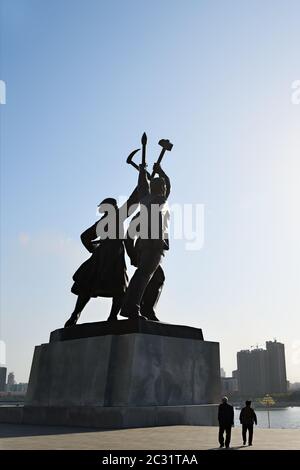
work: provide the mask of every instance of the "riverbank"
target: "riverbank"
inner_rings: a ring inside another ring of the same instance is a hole
[[[300,409],[300,401],[298,402],[277,402],[268,409],[276,409],[292,407],[291,408],[299,407]],[[261,410],[266,409],[266,406],[262,404],[259,402],[253,401],[250,405],[256,409],[260,409]],[[230,402],[236,409],[240,409],[245,406],[245,402],[241,402],[239,401],[237,402]]]
[[[257,416],[258,426],[256,427],[263,428],[291,429],[300,429],[300,407],[280,407],[274,406],[269,409],[265,408],[258,408],[254,407]],[[235,425],[238,426],[240,425],[239,418],[240,413],[240,409],[235,408],[235,414],[234,412],[235,421]]]

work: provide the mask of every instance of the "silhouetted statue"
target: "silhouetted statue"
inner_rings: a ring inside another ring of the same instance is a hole
[[[160,167],[160,163],[166,151],[170,151],[174,145],[168,140],[164,139],[159,141],[161,152],[150,176],[146,171],[146,151],[147,137],[145,132],[142,137],[142,165],[138,165],[132,161],[133,156],[139,149],[132,152],[126,161],[139,170],[139,176],[138,185],[128,200],[122,207],[118,209],[116,200],[112,198],[105,199],[99,206],[104,214],[102,218],[86,230],[81,236],[82,242],[88,251],[92,253],[91,257],[80,266],[73,276],[74,283],[71,291],[78,296],[74,311],[64,326],[69,327],[76,324],[82,311],[91,297],[112,297],[112,306],[108,320],[116,320],[122,306],[121,315],[128,318],[137,318],[140,313],[140,304],[146,319],[157,320],[154,309],[157,302],[164,282],[164,273],[160,265],[164,251],[169,249],[168,234],[169,211],[167,205],[167,198],[170,192],[170,180]],[[127,250],[133,264],[137,269],[130,283],[125,297],[128,280],[124,255],[124,242],[123,223],[130,214],[132,206],[136,206],[140,202],[140,227],[147,227],[147,237],[140,235],[135,231],[127,243]],[[151,211],[156,205],[159,209],[153,220]],[[156,235],[152,234],[152,228],[156,228]],[[99,223],[101,227],[101,235],[99,235]],[[107,231],[102,230],[107,226]],[[154,177],[156,173],[160,176]]]
[[[159,300],[165,279],[164,271],[160,264],[155,271],[144,292],[140,305],[140,309],[141,315],[149,320],[155,321],[159,321],[154,310]],[[135,222],[140,216],[140,212],[134,216],[130,223],[125,240],[125,248],[133,266],[138,267],[141,253],[140,250],[140,245],[141,239],[138,235],[139,228],[138,224],[134,230]],[[166,200],[169,196],[171,187],[169,178],[163,171],[159,164],[154,164],[154,170],[160,177],[164,179],[166,187]]]
[[[223,396],[222,402],[219,406],[218,412],[219,430],[219,440],[220,448],[224,447],[224,431],[226,435],[225,438],[225,448],[229,448],[231,437],[231,429],[234,424],[234,411],[233,406],[228,403],[228,398]]]
[[[257,424],[257,418],[256,414],[251,406],[251,401],[247,400],[245,403],[246,406],[241,410],[239,420],[240,418],[240,422],[242,425],[242,433],[243,445],[246,445],[247,435],[247,430],[248,432],[248,445],[252,447],[253,435],[253,430],[254,422],[256,426]]]
[[[120,315],[129,318],[138,318],[141,312],[141,305],[144,293],[149,295],[148,300],[149,311],[147,313],[145,305],[143,307],[144,312],[148,315],[147,318],[157,319],[153,308],[155,304],[164,279],[160,265],[165,250],[169,250],[168,232],[169,212],[167,204],[167,200],[170,190],[170,185],[169,178],[162,170],[159,164],[155,164],[153,173],[159,173],[159,178],[153,178],[149,181],[146,170],[145,161],[139,168],[138,190],[139,200],[141,206],[140,215],[141,225],[147,221],[147,234],[143,233],[139,238],[134,262],[132,263],[138,266],[129,284],[124,303]],[[149,288],[149,292],[145,292],[148,285],[157,270],[157,274],[153,283],[153,289]],[[156,279],[157,285],[154,293],[154,283]],[[128,251],[130,253],[130,247]]]
[[[92,297],[112,297],[112,306],[108,320],[116,320],[122,305],[128,282],[124,253],[123,233],[119,233],[120,227],[123,227],[123,222],[129,214],[130,207],[138,202],[138,192],[136,188],[126,203],[118,209],[116,200],[112,198],[108,198],[102,201],[99,205],[100,212],[105,212],[99,223],[106,222],[108,214],[105,209],[111,207],[116,218],[111,223],[114,233],[113,237],[108,236],[100,240],[97,231],[99,220],[81,234],[81,240],[86,249],[92,254],[90,258],[82,264],[73,276],[74,283],[72,287],[71,291],[78,296],[74,311],[65,324],[65,328],[76,324],[82,311],[88,302]],[[101,207],[106,208],[101,211]]]

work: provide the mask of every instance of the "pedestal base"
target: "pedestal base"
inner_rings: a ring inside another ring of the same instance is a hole
[[[212,426],[218,424],[217,417],[218,405],[194,405],[190,406],[164,406],[142,407],[100,407],[102,406],[54,407],[27,406],[21,407],[0,407],[0,422],[20,424],[56,425],[67,426],[90,427],[105,429],[113,429],[178,425],[191,425]]]
[[[201,329],[141,320],[124,320],[113,322],[101,322],[94,324],[84,324],[65,329],[57,330],[51,334],[49,343],[40,345],[35,348],[25,406],[19,411],[6,412],[17,416],[23,423],[114,428],[187,424],[210,425],[217,424],[216,404],[220,398],[220,376],[219,343],[204,341]],[[0,418],[5,415],[5,411],[0,409]]]

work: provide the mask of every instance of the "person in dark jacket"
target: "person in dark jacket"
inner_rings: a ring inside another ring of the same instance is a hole
[[[256,426],[257,424],[257,419],[256,414],[251,406],[251,401],[247,400],[245,403],[246,406],[241,410],[239,420],[240,418],[240,422],[242,425],[242,432],[243,444],[246,445],[247,435],[247,430],[248,432],[248,445],[252,447],[253,434],[253,430],[254,422]]]
[[[224,431],[226,435],[225,440],[225,448],[229,448],[231,437],[231,429],[234,424],[234,411],[233,406],[228,403],[228,398],[223,396],[222,402],[219,406],[218,412],[219,430],[219,440],[220,448],[224,448]]]

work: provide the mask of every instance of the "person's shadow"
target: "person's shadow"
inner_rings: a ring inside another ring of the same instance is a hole
[[[209,449],[207,450],[213,450],[224,451],[224,450],[228,451],[233,450],[237,450],[242,449],[247,447],[249,446],[243,445],[239,445],[241,446],[236,446],[227,448],[223,447],[224,448],[217,447]]]

